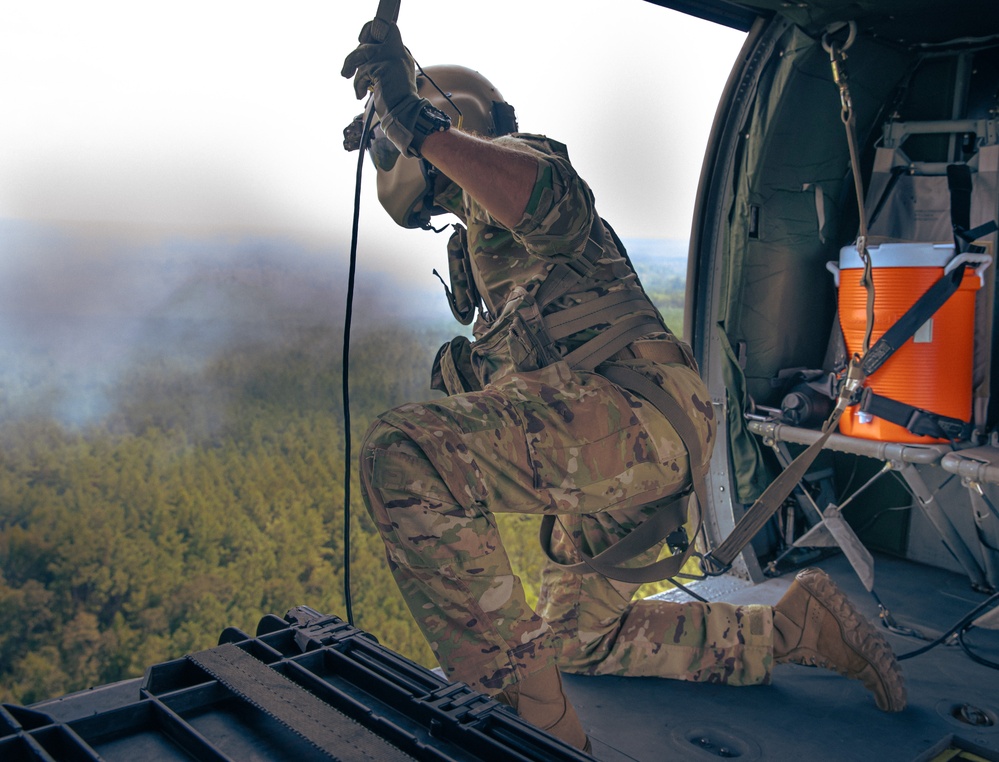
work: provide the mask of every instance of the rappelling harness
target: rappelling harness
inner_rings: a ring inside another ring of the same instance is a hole
[[[693,489],[666,498],[660,508],[615,545],[593,556],[576,547],[582,561],[570,565],[555,558],[550,547],[558,516],[544,515],[540,529],[540,542],[549,560],[574,573],[596,572],[621,581],[640,583],[670,578],[678,574],[695,549],[684,531],[691,491],[701,505],[707,504],[701,443],[695,425],[684,408],[673,397],[646,376],[615,359],[643,358],[661,364],[678,363],[697,369],[690,349],[673,335],[642,288],[613,291],[567,308],[553,308],[554,304],[590,278],[606,258],[607,235],[627,262],[626,248],[608,224],[598,217],[592,224],[587,244],[581,255],[570,262],[554,265],[543,282],[529,289],[514,288],[500,313],[487,322],[487,332],[505,331],[513,340],[506,342],[524,348],[520,356],[513,358],[520,370],[534,370],[562,361],[575,371],[594,372],[649,402],[665,416],[679,435],[688,454]],[[454,317],[467,326],[481,303],[471,275],[465,229],[457,225],[448,247],[451,287],[444,286]],[[432,387],[450,393],[472,392],[480,388],[468,369],[476,347],[462,336],[444,345],[435,360]],[[665,541],[675,553],[643,567],[631,568],[624,564]],[[596,335],[562,355],[559,346],[571,337],[595,331]],[[643,341],[643,337],[664,334],[667,338]]]

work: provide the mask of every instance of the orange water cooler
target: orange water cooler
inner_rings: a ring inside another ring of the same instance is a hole
[[[944,416],[969,421],[972,413],[972,384],[974,353],[975,297],[982,283],[980,273],[969,267],[965,272],[960,287],[934,315],[874,373],[864,382],[875,394]],[[872,263],[875,298],[871,346],[941,277],[954,258],[954,244],[887,243],[868,248]],[[840,321],[849,355],[861,352],[866,325],[867,291],[861,283],[863,268],[856,246],[841,249],[838,273]],[[840,420],[840,431],[847,435],[871,440],[923,443],[946,441],[913,434],[903,427],[860,411],[854,406],[846,410]]]

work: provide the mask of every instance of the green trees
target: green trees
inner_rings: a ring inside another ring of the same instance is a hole
[[[214,645],[225,626],[236,626],[252,633],[261,616],[302,604],[344,617],[342,524],[345,489],[339,328],[292,323],[258,341],[246,337],[209,357],[154,351],[105,388],[93,383],[85,391],[99,391],[114,403],[82,424],[62,423],[53,416],[61,395],[45,387],[45,379],[63,373],[54,365],[18,378],[10,361],[0,373],[0,700],[24,704],[141,674],[147,666]],[[353,460],[373,416],[402,402],[428,398],[429,366],[437,348],[453,331],[394,325],[355,336],[351,369]],[[389,647],[423,664],[434,662],[389,573],[381,543],[362,506],[355,467],[351,493],[352,533],[351,572],[354,621]],[[510,555],[533,603],[538,585],[537,518],[511,515],[497,517]],[[31,404],[23,405],[24,389],[44,389]]]
[[[145,667],[213,644],[226,625],[252,632],[260,616],[303,604],[343,616],[341,526],[344,489],[338,334],[310,329],[290,335],[280,346],[247,346],[222,354],[203,367],[173,367],[160,363],[132,371],[113,392],[120,404],[112,414],[84,428],[72,428],[40,415],[19,416],[5,408],[0,446],[0,700],[24,703],[141,674]],[[437,337],[409,333],[376,335],[361,345],[353,403],[355,444],[375,414],[405,399],[423,396]],[[352,502],[355,544],[352,563],[358,624],[424,663],[430,658],[387,572],[381,544],[369,525],[355,485]]]

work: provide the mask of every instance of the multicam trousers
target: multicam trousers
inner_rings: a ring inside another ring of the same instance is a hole
[[[536,371],[511,375],[483,390],[425,403],[404,405],[382,415],[370,429],[362,452],[362,482],[366,504],[384,540],[389,564],[414,617],[448,676],[492,695],[556,660],[563,671],[593,674],[648,675],[742,685],[768,682],[772,660],[772,624],[770,607],[691,602],[630,601],[638,586],[614,581],[595,573],[575,574],[547,563],[537,612],[527,604],[520,580],[514,575],[492,513],[559,514],[562,524],[553,534],[551,551],[564,562],[576,560],[576,546],[595,554],[625,536],[660,501],[683,490],[691,479],[686,451],[674,429],[654,407],[594,373],[577,373],[560,363]],[[681,366],[657,366],[638,359],[633,363],[689,407],[708,453],[715,429],[709,397],[695,372]]]

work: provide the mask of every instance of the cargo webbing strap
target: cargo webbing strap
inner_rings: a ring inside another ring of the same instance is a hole
[[[946,169],[949,195],[950,199],[950,212],[952,227],[956,230],[967,230],[971,225],[971,205],[973,189],[973,184],[970,167],[966,164],[950,164]],[[955,239],[955,254],[965,250],[968,241],[964,242],[964,248],[962,248],[962,241]]]
[[[579,574],[596,572],[613,579],[631,583],[645,583],[675,577],[695,549],[691,542],[678,553],[641,567],[633,568],[622,565],[662,542],[666,535],[682,526],[686,522],[689,493],[685,492],[645,520],[617,543],[594,556],[587,554],[577,546],[576,551],[583,560],[574,564],[566,564],[555,558],[551,550],[551,536],[558,517],[551,515],[544,515],[539,533],[542,547],[549,559],[564,569]],[[677,432],[687,450],[694,497],[702,508],[707,505],[705,475],[701,467],[702,455],[698,434],[688,414],[675,399],[644,375],[624,365],[607,365],[600,373],[614,383],[645,398],[664,415]]]
[[[939,279],[881,336],[864,356],[861,363],[866,376],[871,376],[890,356],[916,333],[960,287],[968,263],[962,263],[949,273]]]
[[[235,694],[290,729],[333,759],[349,762],[411,762],[413,758],[328,704],[235,645],[226,644],[186,656]]]
[[[958,441],[970,439],[974,431],[974,423],[945,416],[876,394],[867,386],[862,393],[858,410],[903,427],[911,433],[924,436]]]
[[[855,391],[860,388],[864,377],[860,361],[856,357],[851,362],[834,410],[823,426],[821,437],[793,460],[770,484],[741,518],[727,538],[704,558],[705,564],[717,566],[716,573],[727,569],[742,550],[774,514],[796,485],[805,475],[831,435],[836,429],[839,419],[849,403]],[[712,570],[705,568],[709,574]]]

